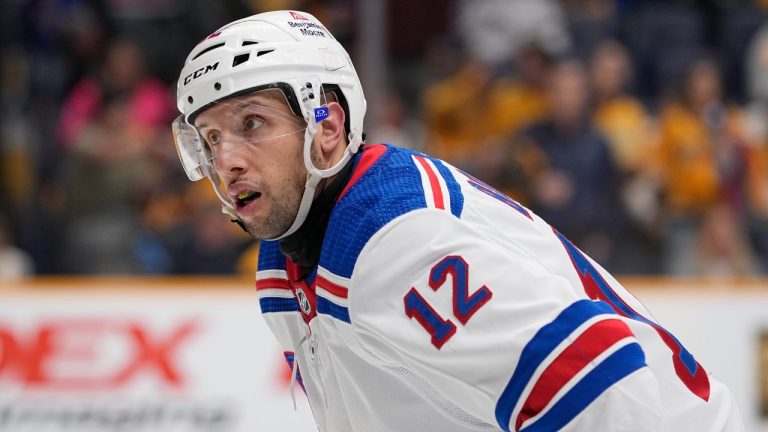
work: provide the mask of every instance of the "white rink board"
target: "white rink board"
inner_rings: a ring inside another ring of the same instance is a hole
[[[768,332],[768,283],[763,283],[761,288],[745,290],[740,289],[730,290],[709,287],[697,290],[695,285],[668,291],[659,288],[633,291],[653,313],[655,319],[676,336],[687,349],[692,353],[707,372],[728,386],[735,398],[747,432],[768,432],[768,419],[762,416],[760,410],[759,367],[758,363],[759,339],[761,332]]]
[[[260,315],[258,299],[250,281],[223,279],[118,279],[96,279],[66,280],[51,279],[20,286],[0,285],[0,432],[246,432],[263,431],[300,432],[316,430],[306,398],[297,385],[295,412],[288,391],[289,370],[280,350]],[[646,283],[626,284],[654,313],[656,319],[676,336],[708,371],[727,384],[736,397],[747,431],[768,432],[768,421],[760,417],[757,353],[759,332],[768,331],[768,283],[726,291],[727,281],[701,288],[694,282],[659,282],[645,290]]]
[[[217,292],[215,285],[208,290],[154,292],[148,290],[106,292],[70,290],[0,293],[0,432],[114,432],[201,432],[316,431],[306,399],[298,385],[296,397],[298,408],[295,412],[287,389],[290,369],[260,314],[256,292],[243,291]]]

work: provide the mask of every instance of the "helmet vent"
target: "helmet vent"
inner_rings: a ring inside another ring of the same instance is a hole
[[[194,56],[192,60],[194,60],[198,58],[204,54],[208,52],[221,47],[225,45],[225,43],[218,43],[220,44],[213,45],[203,50]]]
[[[254,41],[246,40],[247,41],[243,41],[241,45],[242,46],[254,45],[259,43],[258,41]]]
[[[249,57],[250,57],[250,53],[243,53],[245,54],[241,54],[234,57],[232,65],[233,68],[247,61],[248,61]]]
[[[259,57],[270,53],[274,51],[274,49],[269,49],[271,50],[266,50],[260,51],[257,53],[257,57]]]

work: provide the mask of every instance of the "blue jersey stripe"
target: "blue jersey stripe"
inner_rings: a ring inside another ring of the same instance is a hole
[[[452,173],[440,160],[434,159],[429,159],[434,163],[445,182],[450,195],[451,212],[454,216],[459,217],[461,216],[463,209],[464,198],[459,184],[456,180]]]
[[[555,320],[542,327],[523,349],[517,366],[509,382],[499,398],[495,411],[497,421],[502,430],[509,431],[509,425],[512,412],[520,397],[526,385],[530,380],[535,371],[550,353],[577,328],[589,319],[602,314],[615,314],[611,307],[603,302],[590,301],[585,299],[575,302],[562,311]]]
[[[335,318],[348,323],[351,323],[348,308],[338,305],[323,297],[319,296],[317,298],[317,310],[318,314],[322,314],[329,315]]]
[[[287,312],[299,312],[299,305],[295,298],[269,297],[260,298],[260,305],[262,313]]]
[[[535,422],[522,429],[521,432],[543,432],[559,430],[572,420],[606,390],[619,381],[633,372],[645,366],[645,358],[642,348],[636,343],[631,343],[618,350],[607,358],[585,376],[565,395],[553,405],[551,409]]]

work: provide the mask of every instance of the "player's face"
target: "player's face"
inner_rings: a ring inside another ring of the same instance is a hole
[[[293,221],[298,210],[307,177],[302,155],[305,126],[303,120],[294,117],[280,90],[268,90],[231,99],[207,109],[197,117],[195,123],[211,154],[214,169],[220,178],[222,186],[250,234],[260,239],[277,237],[287,231]]]

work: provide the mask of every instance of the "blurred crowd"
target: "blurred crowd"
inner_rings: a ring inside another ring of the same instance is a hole
[[[768,274],[768,0],[451,0],[433,1],[381,0],[386,2],[386,97],[369,101],[379,115],[367,121],[368,142],[385,142],[433,154],[484,180],[534,210],[604,266],[617,274],[736,276]],[[266,10],[282,8],[308,10],[328,25],[355,58],[360,47],[358,17],[365,2],[349,0],[192,0],[8,0],[0,5],[0,34],[0,277],[34,274],[226,274],[254,272],[257,244],[227,220],[207,183],[189,183],[177,162],[169,125],[176,115],[173,86],[185,57],[198,40],[228,21]]]

